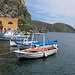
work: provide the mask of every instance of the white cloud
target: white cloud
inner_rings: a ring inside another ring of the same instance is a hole
[[[62,22],[72,25],[74,27],[75,27],[74,23],[75,17],[75,0],[25,0],[26,5],[28,10],[30,13],[32,17],[32,19],[35,19],[47,22],[49,23]]]

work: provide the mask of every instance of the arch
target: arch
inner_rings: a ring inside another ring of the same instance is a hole
[[[8,21],[8,24],[12,24],[14,23],[10,21],[9,23]]]

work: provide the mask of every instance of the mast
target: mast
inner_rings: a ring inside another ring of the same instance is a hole
[[[47,57],[47,54],[44,48],[45,46],[45,33],[43,33],[43,56]]]
[[[45,34],[43,32],[43,46],[45,46]]]
[[[31,47],[32,49],[33,44],[34,32],[32,35],[32,40]]]

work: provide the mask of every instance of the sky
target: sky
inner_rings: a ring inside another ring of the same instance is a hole
[[[45,22],[52,24],[58,22],[69,24],[71,26],[75,28],[75,0],[24,0],[26,5],[26,7],[28,11],[31,15],[31,19],[33,20],[37,20]]]

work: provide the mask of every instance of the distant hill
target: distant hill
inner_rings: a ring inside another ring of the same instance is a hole
[[[48,23],[35,20],[32,20],[32,24],[38,29],[47,29],[51,32],[67,32],[74,33],[75,31],[75,29],[69,25],[64,23],[58,23],[50,24]]]

